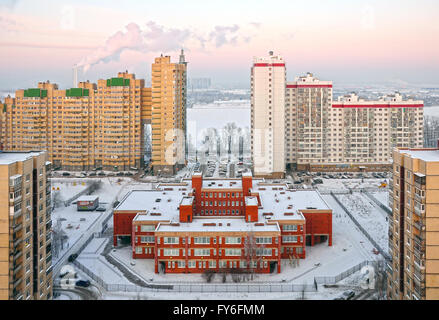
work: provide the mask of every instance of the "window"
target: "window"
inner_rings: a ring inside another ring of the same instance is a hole
[[[226,237],[225,240],[225,244],[241,244],[241,237]]]
[[[188,261],[188,267],[191,268],[195,268],[196,266],[196,261],[190,261],[192,260]]]
[[[194,237],[194,244],[209,244],[210,242],[210,237]]]
[[[163,249],[163,256],[178,256],[179,254],[179,249]]]
[[[140,237],[140,242],[143,243],[154,243],[154,238],[155,240],[154,236],[144,236]]]
[[[297,225],[284,225],[283,228],[284,231],[297,231]]]
[[[194,249],[194,256],[210,256],[210,249]]]
[[[151,232],[155,231],[155,226],[153,225],[142,225],[141,228],[141,232]]]
[[[142,247],[136,247],[135,249],[135,253],[138,254],[142,254]]]
[[[270,248],[257,248],[256,251],[256,255],[259,256],[271,256],[272,254],[272,249]]]
[[[164,237],[164,242],[162,243],[167,244],[178,244],[179,242],[179,238],[177,237]]]
[[[225,255],[228,256],[241,256],[242,252],[242,250],[240,249],[231,249],[227,248],[226,250],[225,248]]]
[[[272,242],[272,238],[270,237],[256,237],[256,243],[259,244],[271,244]]]
[[[287,243],[293,243],[297,242],[297,236],[282,236],[282,242]]]

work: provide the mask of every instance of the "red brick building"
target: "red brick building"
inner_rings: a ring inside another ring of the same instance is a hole
[[[253,270],[260,273],[281,272],[281,259],[306,258],[305,246],[326,241],[332,246],[332,211],[316,190],[294,190],[284,183],[268,183],[261,179],[253,179],[250,174],[244,174],[241,179],[203,179],[199,173],[180,183],[159,185],[154,191],[135,190],[128,193],[114,211],[114,245],[118,246],[118,241],[131,241],[133,258],[146,259],[155,259],[155,272],[190,273],[198,273],[208,270],[220,271],[227,269]]]

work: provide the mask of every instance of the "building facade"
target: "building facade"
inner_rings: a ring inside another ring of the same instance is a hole
[[[51,191],[48,177],[51,165],[47,160],[47,154],[43,152],[0,152],[0,299],[7,300],[52,299],[53,293],[51,242]]]
[[[365,100],[354,94],[341,96],[334,102],[332,81],[321,81],[310,73],[296,78],[294,82],[285,82],[285,63],[281,57],[270,55],[270,58],[254,58],[251,77],[251,99],[252,153],[255,176],[281,177],[285,169],[316,171],[357,171],[366,170],[377,171],[390,169],[392,161],[392,151],[394,147],[411,148],[419,148],[423,146],[423,102],[404,97],[398,93],[384,96],[376,100]]]
[[[14,151],[47,150],[49,159],[55,167],[74,171],[98,169],[120,171],[140,168],[144,165],[145,145],[145,125],[152,125],[152,165],[156,167],[156,171],[167,165],[174,169],[177,164],[184,164],[185,158],[184,148],[186,127],[186,63],[183,56],[183,62],[175,64],[170,64],[170,57],[158,57],[152,67],[152,88],[146,88],[144,79],[136,79],[134,74],[123,72],[118,73],[117,77],[98,81],[98,83],[80,82],[78,87],[60,91],[57,85],[47,82],[38,83],[38,88],[16,91],[15,98],[7,97],[0,111],[0,140],[2,149]]]
[[[326,241],[332,246],[332,211],[317,191],[296,191],[281,183],[268,183],[261,179],[255,179],[249,174],[244,174],[242,179],[203,179],[201,174],[194,174],[191,179],[184,180],[180,183],[158,185],[157,189],[133,191],[127,194],[114,211],[114,246],[123,241],[131,243],[133,258],[155,259],[155,272],[186,273],[195,273],[210,270],[218,272],[228,269],[237,269],[265,273],[281,271],[280,259],[304,259],[306,255],[306,246]]]
[[[393,177],[390,184],[390,198],[393,215],[389,224],[389,248],[392,260],[387,266],[388,279],[387,288],[387,295],[389,299],[419,300],[439,300],[439,151],[439,145],[437,149],[415,149],[405,148],[395,149],[393,153]]]
[[[187,76],[186,74],[187,64],[182,50],[180,57],[179,63],[171,63],[170,56],[163,56],[156,58],[152,68],[152,164],[155,174],[163,173],[169,175],[174,174],[185,165],[186,127],[186,88]]]
[[[275,56],[271,51],[269,57],[257,58],[253,58],[253,65],[251,71],[251,150],[255,176],[266,177],[283,177],[285,172],[285,101],[286,79],[286,69],[284,59],[280,56]]]

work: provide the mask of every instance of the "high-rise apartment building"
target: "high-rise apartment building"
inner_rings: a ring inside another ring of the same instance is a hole
[[[163,56],[156,58],[152,68],[152,165],[155,173],[175,174],[177,170],[185,165],[186,123],[186,86],[187,76],[186,74],[187,64],[182,50],[180,57],[179,63],[171,63],[170,56]]]
[[[47,161],[47,152],[0,152],[0,299],[4,300],[9,299],[19,300],[38,299],[51,299],[53,287],[52,283],[51,224],[51,192],[48,176],[51,169],[51,163]]]
[[[182,165],[185,161],[186,103],[186,63],[182,52],[179,63],[171,65],[169,56],[157,58],[152,68],[153,72],[152,88],[146,88],[144,79],[136,79],[134,74],[120,72],[117,77],[98,81],[98,83],[80,82],[77,88],[59,90],[57,85],[47,82],[38,83],[38,88],[16,91],[15,98],[7,97],[0,111],[0,139],[3,150],[19,151],[38,150],[47,150],[49,159],[55,168],[61,168],[65,170],[91,170],[96,169],[120,171],[143,167],[145,150],[145,125],[152,124],[152,138],[153,166],[158,170],[174,172],[177,164]],[[167,170],[162,169],[167,166]]]
[[[251,101],[252,151],[255,175],[277,177],[282,175],[286,168],[291,169],[316,171],[321,170],[330,171],[345,170],[386,170],[391,167],[393,147],[419,148],[423,146],[423,102],[411,99],[404,99],[400,93],[388,95],[372,101],[363,99],[354,94],[339,97],[335,102],[333,98],[333,81],[322,81],[310,74],[296,78],[294,82],[285,83],[285,64],[281,57],[271,55],[269,58],[255,58],[251,78],[252,88]]]
[[[251,73],[251,145],[252,159],[254,167],[254,175],[261,177],[283,177],[285,172],[285,101],[286,79],[286,70],[285,63],[282,57],[273,55],[272,51],[268,57],[258,58],[254,57]]]
[[[393,210],[393,216],[390,220],[389,227],[389,248],[392,258],[392,262],[388,264],[387,269],[388,276],[387,295],[389,299],[430,299],[435,300],[439,299],[439,149],[418,149],[403,148],[393,150],[393,178],[390,184],[390,199]]]
[[[338,123],[333,123],[334,119],[331,106],[332,100],[332,81],[321,81],[316,78],[310,73],[305,76],[296,78],[294,82],[286,83],[285,133],[286,157],[286,165],[295,167],[299,165],[311,163],[324,163],[331,157],[333,147],[329,144],[330,130],[339,128]]]

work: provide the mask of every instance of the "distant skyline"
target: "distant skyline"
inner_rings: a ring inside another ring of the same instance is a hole
[[[170,0],[126,1],[68,0],[0,0],[0,90],[12,90],[37,86],[38,81],[50,80],[59,84],[62,89],[73,86],[72,66],[78,64],[82,66],[78,79],[95,82],[101,78],[107,78],[127,69],[139,78],[150,79],[152,59],[162,53],[177,61],[180,49],[184,47],[188,66],[188,77],[210,77],[213,83],[247,87],[250,83],[250,72],[253,56],[266,56],[270,50],[283,56],[287,64],[287,77],[289,81],[309,71],[322,80],[333,80],[335,84],[364,83],[439,84],[439,2],[435,0],[409,1],[405,0],[357,1],[340,0],[328,1],[320,0],[298,1],[287,0],[255,1],[244,0],[236,1],[224,0],[220,2],[193,0],[182,1]]]

